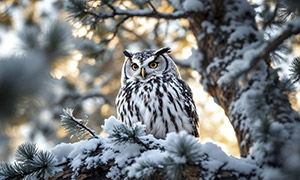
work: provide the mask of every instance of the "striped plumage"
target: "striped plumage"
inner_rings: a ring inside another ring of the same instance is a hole
[[[123,65],[122,78],[121,82],[122,86],[116,99],[116,103],[118,118],[130,126],[136,122],[141,122],[147,126],[147,133],[151,133],[158,138],[164,138],[168,132],[177,132],[184,130],[198,138],[198,118],[191,91],[189,87],[180,77],[177,67],[171,58],[165,54],[169,52],[170,48],[164,48],[157,51],[147,50],[136,53],[131,53],[125,50],[124,53],[127,58]]]

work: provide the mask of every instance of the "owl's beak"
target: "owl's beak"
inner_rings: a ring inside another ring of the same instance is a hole
[[[143,66],[141,69],[141,74],[144,79],[145,76],[145,70]]]

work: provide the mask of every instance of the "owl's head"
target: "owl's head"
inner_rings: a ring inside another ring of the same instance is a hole
[[[123,65],[122,77],[121,81],[123,85],[128,80],[134,80],[145,81],[154,76],[164,75],[168,74],[173,76],[180,77],[179,72],[174,62],[167,54],[167,53],[171,52],[170,48],[166,47],[155,51],[153,50],[146,50],[139,52],[133,53],[126,50],[124,51],[123,52],[126,57],[126,59]]]

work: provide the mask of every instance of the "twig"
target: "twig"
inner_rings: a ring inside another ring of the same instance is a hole
[[[109,4],[108,2],[104,3],[113,11],[114,14],[116,11],[113,5]]]
[[[276,6],[272,15],[269,20],[265,23],[264,24],[264,28],[265,28],[271,24],[274,20],[277,14],[279,7],[279,3],[276,3]]]
[[[152,9],[154,13],[158,14],[156,9],[153,4],[152,4],[150,0],[147,0],[147,2],[150,6]]]
[[[180,11],[176,11],[172,13],[163,13],[156,11],[143,9],[141,10],[133,10],[129,9],[127,10],[123,10],[117,7],[113,6],[111,6],[112,9],[113,7],[115,11],[112,12],[98,13],[92,10],[88,9],[85,12],[96,17],[98,19],[104,19],[113,18],[116,16],[138,17],[151,17],[167,19],[173,19],[186,18],[193,12]]]
[[[142,142],[140,138],[136,137],[135,139],[134,137],[134,142],[135,142],[140,145],[142,146],[147,150],[151,150],[150,146],[149,145],[144,143],[145,142]]]
[[[110,41],[114,39],[117,34],[120,27],[128,18],[129,20],[129,17],[127,16],[121,20],[115,27],[115,29],[113,35],[109,40]]]
[[[88,127],[82,124],[76,119],[72,116],[71,115],[73,114],[70,114],[69,118],[78,125],[90,133],[94,138],[98,139],[99,138],[95,133],[95,132]]]

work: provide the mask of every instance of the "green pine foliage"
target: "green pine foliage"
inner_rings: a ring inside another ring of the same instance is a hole
[[[295,82],[299,81],[300,77],[300,63],[299,59],[295,58],[292,62],[290,70],[291,72],[291,76],[294,80],[294,82]]]
[[[63,57],[69,54],[71,41],[72,40],[71,31],[66,23],[60,21],[56,21],[52,23],[52,24],[47,30],[44,34],[44,35],[43,39],[45,43],[44,46],[45,51],[50,55],[57,58],[59,57]]]
[[[190,135],[189,135],[185,132],[181,132],[178,134],[174,133],[168,134],[166,141],[166,151],[168,155],[165,159],[164,163],[166,168],[168,177],[175,180],[184,179],[186,176],[186,171],[189,165],[190,166],[197,165],[200,161],[203,156],[201,149],[201,145],[196,138]]]
[[[78,20],[82,21],[86,18],[87,14],[86,12],[88,8],[87,1],[88,0],[69,0],[66,6],[66,10],[68,11],[70,15],[70,19],[77,19],[78,17]]]
[[[25,144],[21,144],[17,149],[16,154],[16,160],[22,162],[27,162],[25,161],[31,160],[33,159],[35,154],[37,154],[38,150],[35,144],[29,143],[23,143]]]
[[[160,173],[161,176],[163,176],[166,174],[164,169],[164,165],[162,164],[165,159],[162,159],[161,162],[155,161],[154,162],[152,158],[138,158],[140,159],[136,159],[135,165],[133,166],[135,170],[135,172],[134,176],[141,179],[142,178],[149,179],[149,180],[154,178],[150,178],[156,173]]]
[[[94,138],[98,138],[94,131],[87,127],[88,121],[88,119],[86,118],[82,119],[78,119],[73,116],[73,110],[71,109],[64,109],[63,111],[64,113],[61,117],[62,126],[64,127],[71,136],[71,139],[75,134],[79,139],[88,135],[92,135]]]
[[[0,167],[0,179],[6,180],[13,179],[46,179],[54,175],[57,170],[59,170],[55,167],[57,166],[57,162],[54,157],[50,152],[44,151],[38,151],[35,144],[30,143],[26,143],[19,146],[16,153],[16,161],[12,164],[7,163],[3,162]]]
[[[123,124],[121,124],[117,126],[114,126],[113,133],[108,136],[109,139],[111,139],[111,141],[117,144],[136,143],[141,143],[141,141],[140,137],[145,135],[145,128],[142,127],[144,126],[134,126],[131,128]]]

